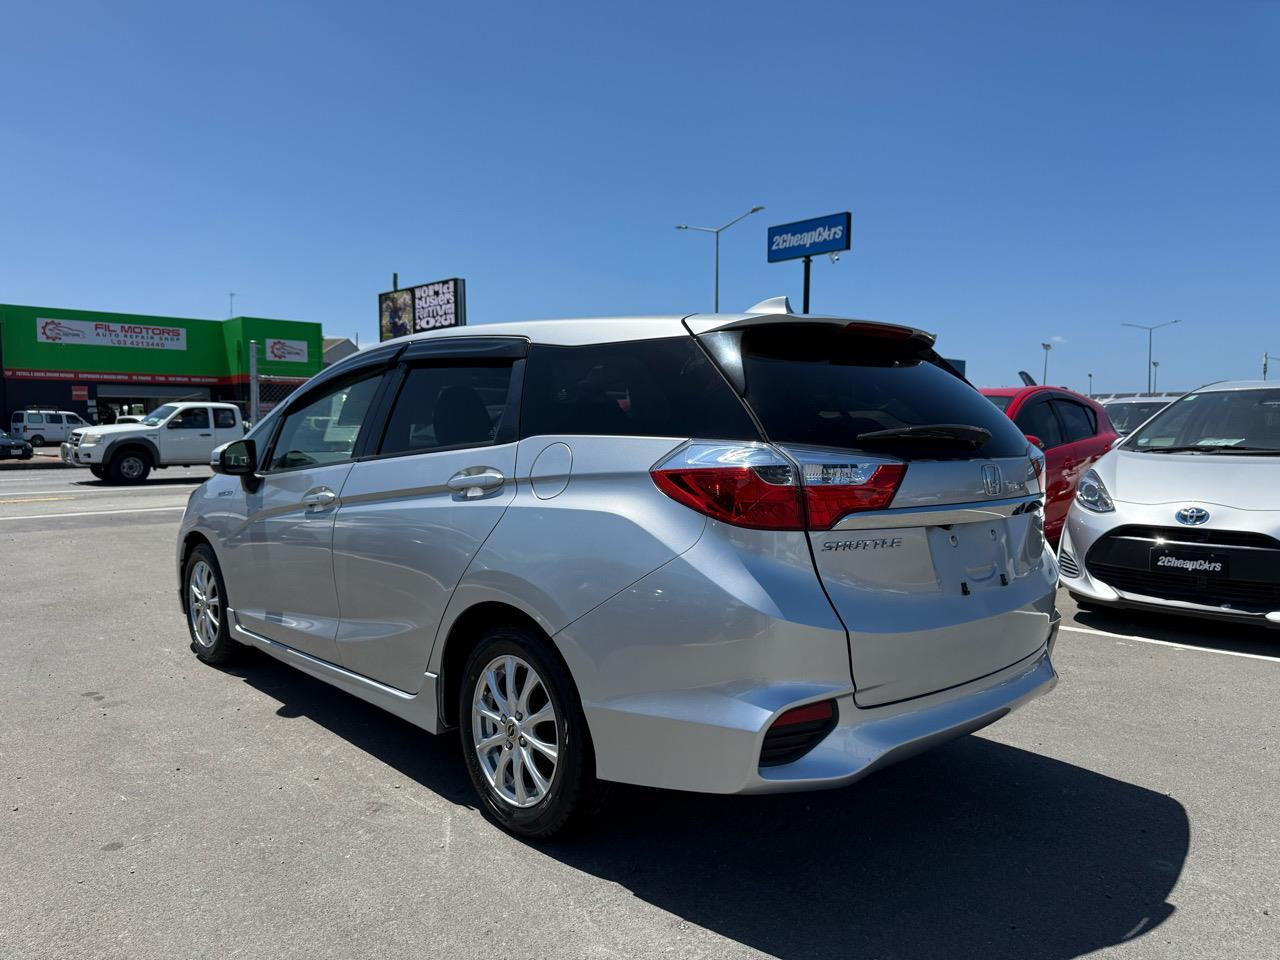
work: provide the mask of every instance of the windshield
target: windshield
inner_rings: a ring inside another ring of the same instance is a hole
[[[997,407],[1002,413],[1007,411],[1014,397],[1009,395],[988,395],[987,399]]]
[[[1105,405],[1105,409],[1110,420],[1117,433],[1124,435],[1131,432],[1154,414],[1167,405],[1168,401],[1161,400],[1146,402],[1118,402]]]
[[[141,422],[146,425],[151,426],[157,426],[166,420],[178,409],[177,405],[171,404],[165,404],[155,409],[146,415]]]
[[[1125,445],[1126,449],[1149,452],[1234,450],[1255,453],[1280,453],[1280,389],[1259,389],[1203,392],[1186,396],[1169,405],[1149,423],[1131,436]]]
[[[1026,456],[1028,444],[1024,436],[1002,412],[969,384],[930,361],[932,350],[914,341],[862,335],[856,331],[828,325],[790,324],[748,328],[741,339],[741,355],[746,399],[771,440],[832,447],[873,449],[909,459],[955,459]]]

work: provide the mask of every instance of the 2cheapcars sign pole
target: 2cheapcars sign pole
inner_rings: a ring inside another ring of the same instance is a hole
[[[769,227],[767,234],[767,259],[769,263],[803,258],[804,264],[803,287],[803,313],[808,314],[810,307],[810,278],[812,257],[823,253],[834,254],[851,249],[851,212],[845,212]]]

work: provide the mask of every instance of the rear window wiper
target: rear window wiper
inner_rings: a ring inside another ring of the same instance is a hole
[[[892,428],[861,433],[855,439],[859,441],[899,441],[929,443],[977,448],[983,445],[991,439],[992,433],[984,428],[962,424],[927,424],[922,425]]]

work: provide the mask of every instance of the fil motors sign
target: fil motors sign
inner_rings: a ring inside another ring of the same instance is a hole
[[[851,213],[847,211],[840,213],[769,227],[767,235],[767,259],[769,263],[850,250],[851,245]]]
[[[379,294],[379,319],[380,341],[428,330],[464,325],[466,321],[465,283],[463,278],[453,278]]]
[[[180,327],[134,323],[115,323],[47,318],[35,319],[37,340],[43,343],[74,344],[93,346],[106,346],[148,349],[186,350],[186,330]]]
[[[307,341],[266,338],[264,346],[266,359],[275,362],[291,362],[306,363],[308,359],[308,345]]]

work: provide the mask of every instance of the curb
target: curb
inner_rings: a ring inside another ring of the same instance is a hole
[[[78,469],[72,465],[63,463],[60,458],[36,455],[29,460],[0,460],[0,472],[7,470],[60,469]]]

